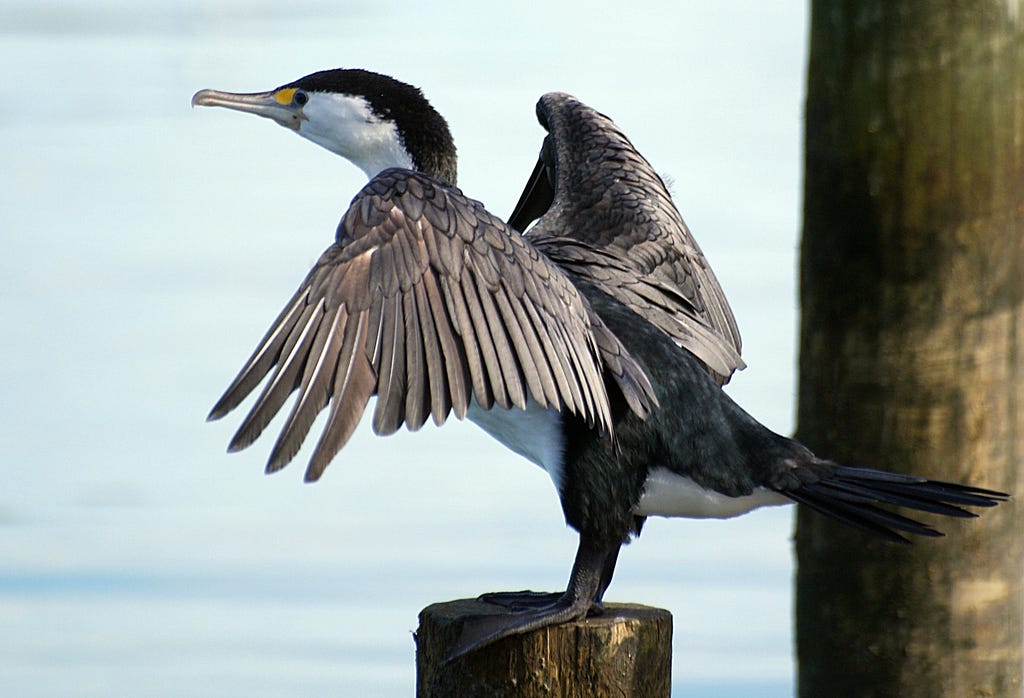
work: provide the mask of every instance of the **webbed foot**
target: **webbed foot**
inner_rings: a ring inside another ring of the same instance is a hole
[[[583,618],[589,614],[600,614],[603,609],[601,599],[611,579],[621,542],[598,540],[582,534],[568,587],[564,593],[556,593],[524,591],[483,594],[479,600],[505,608],[505,612],[472,617],[464,622],[459,636],[446,661],[451,661],[474,650],[515,634],[525,633],[544,627]]]

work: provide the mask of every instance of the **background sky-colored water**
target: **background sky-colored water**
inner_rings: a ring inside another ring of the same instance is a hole
[[[803,3],[548,3],[532,11],[467,3],[191,2],[22,2],[0,2],[0,57],[9,74],[1,103],[0,254],[0,453],[0,696],[329,696],[413,694],[415,613],[428,603],[502,589],[564,587],[575,546],[546,475],[463,423],[379,440],[364,425],[316,486],[301,484],[301,462],[271,478],[261,475],[270,440],[230,457],[223,452],[240,416],[207,425],[204,416],[323,248],[364,176],[354,167],[264,120],[219,110],[190,110],[189,99],[198,88],[262,91],[327,66],[366,67],[418,84],[449,121],[459,147],[461,187],[503,217],[515,204],[543,137],[532,107],[545,90],[566,90],[612,117],[665,177],[731,301],[743,334],[748,369],[735,377],[728,391],[777,432],[791,432],[794,408],[795,254],[800,208],[802,104],[807,18]],[[780,696],[792,694],[790,509],[775,509],[728,522],[650,521],[641,540],[624,550],[608,598],[664,606],[675,614],[675,696]]]

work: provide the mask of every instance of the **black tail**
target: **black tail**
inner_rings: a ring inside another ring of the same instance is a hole
[[[838,466],[830,474],[813,483],[806,483],[794,490],[783,492],[786,496],[844,523],[895,542],[910,543],[900,532],[933,537],[942,536],[941,532],[925,524],[876,506],[880,504],[891,504],[915,510],[949,516],[967,518],[978,516],[962,507],[991,507],[1009,499],[1009,494],[965,485],[929,480],[919,477],[868,469]]]

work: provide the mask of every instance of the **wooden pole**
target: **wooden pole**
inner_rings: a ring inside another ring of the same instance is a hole
[[[671,689],[671,652],[672,618],[667,610],[631,604],[607,604],[603,615],[575,622],[557,625],[505,639],[447,663],[444,659],[458,638],[463,622],[470,617],[494,614],[502,609],[473,598],[430,605],[420,613],[420,626],[415,636],[417,647],[417,698],[457,698],[479,696],[490,698],[588,698],[602,696],[622,698],[669,698]]]
[[[1024,463],[1024,0],[813,0],[806,119],[805,209],[801,261],[801,327],[798,438],[818,453],[847,464],[895,470],[1010,492],[1018,498],[973,520],[932,520],[948,537],[899,546],[877,541],[806,510],[798,512],[796,604],[800,695],[920,698],[1021,695],[1024,538],[1022,467]]]

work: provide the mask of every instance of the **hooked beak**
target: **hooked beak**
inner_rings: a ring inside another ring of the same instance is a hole
[[[525,233],[527,227],[534,221],[546,214],[553,202],[555,193],[554,176],[554,156],[552,152],[553,148],[550,137],[546,136],[544,140],[538,161],[514,210],[508,221],[508,225],[521,233]]]
[[[279,89],[271,92],[255,93],[232,93],[208,89],[196,92],[191,101],[192,106],[206,106],[221,107],[253,114],[271,119],[281,125],[296,131],[300,129],[301,121],[306,118],[302,111],[302,106],[295,104],[291,98],[296,90]]]

